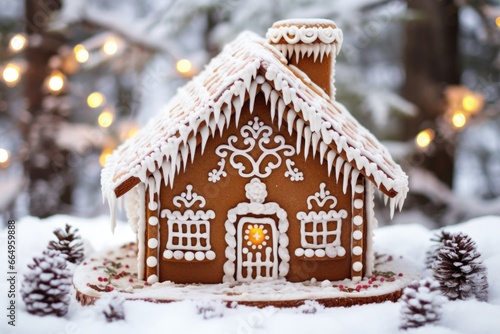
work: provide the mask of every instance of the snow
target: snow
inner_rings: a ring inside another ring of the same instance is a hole
[[[16,327],[7,326],[5,318],[0,325],[0,332],[5,334],[52,333],[117,333],[124,334],[141,332],[145,333],[163,332],[167,327],[169,333],[302,333],[306,332],[323,333],[337,332],[342,333],[398,333],[401,304],[390,302],[345,308],[315,308],[315,314],[312,306],[287,309],[266,308],[262,309],[244,306],[238,306],[220,311],[214,302],[186,301],[164,304],[157,304],[141,301],[126,301],[124,305],[126,320],[107,323],[103,315],[93,307],[83,307],[73,299],[68,314],[63,318],[34,316],[26,313],[24,303],[18,298],[18,310]],[[412,333],[448,334],[494,333],[500,330],[500,255],[500,216],[488,216],[445,228],[451,232],[461,231],[471,236],[476,242],[488,271],[489,283],[489,299],[487,303],[473,300],[444,302],[442,319],[435,325],[412,330]],[[59,215],[43,220],[27,216],[17,223],[17,238],[19,242],[17,251],[18,291],[19,282],[33,256],[40,254],[50,240],[55,239],[51,232],[57,227],[62,228],[68,223],[79,229],[87,248],[99,251],[134,240],[134,235],[127,224],[119,222],[113,236],[108,228],[109,216],[87,219]],[[437,232],[415,224],[388,226],[375,230],[375,249],[378,253],[388,251],[401,255],[409,267],[427,276],[431,273],[424,269],[424,255],[431,243],[429,239]],[[223,313],[206,320],[200,309],[213,305],[216,311]],[[6,232],[5,228],[0,235],[0,244],[5,246]],[[1,279],[0,291],[7,292],[6,279]],[[1,259],[0,272],[6,273],[6,261]],[[2,254],[6,254],[3,247]]]

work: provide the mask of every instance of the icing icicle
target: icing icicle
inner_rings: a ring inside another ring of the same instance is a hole
[[[312,135],[309,126],[305,126],[304,131],[304,155],[305,159],[307,159],[311,143],[311,137]]]
[[[343,193],[346,194],[349,180],[349,175],[352,169],[351,165],[348,163],[344,163],[343,174]]]
[[[290,136],[292,135],[293,131],[293,127],[295,118],[297,114],[293,111],[294,110],[289,109],[287,115],[288,132]]]

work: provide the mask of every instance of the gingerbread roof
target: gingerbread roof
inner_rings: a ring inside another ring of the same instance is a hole
[[[288,64],[282,53],[254,33],[243,32],[208,64],[204,70],[180,89],[167,106],[134,137],[125,142],[109,157],[101,175],[102,189],[110,204],[140,182],[146,182],[148,177],[161,169],[165,184],[173,184],[175,176],[189,160],[193,161],[197,145],[201,144],[202,152],[210,134],[214,136],[216,131],[222,132],[233,120],[237,125],[242,106],[248,100],[252,111],[256,94],[262,90],[270,107],[271,117],[277,117],[280,125],[285,121],[290,131],[295,130],[298,136],[298,153],[302,139],[305,144],[304,153],[307,157],[310,145],[314,154],[318,150],[322,159],[326,159],[329,170],[336,167],[333,155],[324,155],[329,150],[333,151],[376,185],[378,189],[390,198],[392,212],[396,206],[401,207],[408,191],[408,178],[399,165],[394,162],[386,148],[339,103],[331,99],[302,72],[294,66]],[[311,50],[316,53],[321,50]]]

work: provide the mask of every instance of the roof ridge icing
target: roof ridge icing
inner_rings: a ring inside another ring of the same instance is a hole
[[[288,65],[282,54],[263,39],[251,32],[243,32],[232,42],[225,46],[219,55],[213,58],[203,71],[178,90],[167,106],[134,137],[125,142],[110,156],[101,174],[103,196],[107,199],[114,213],[114,204],[117,197],[117,189],[125,183],[129,182],[129,189],[125,189],[124,193],[140,181],[145,183],[150,175],[159,178],[162,172],[165,184],[173,184],[175,176],[190,161],[194,160],[197,143],[195,134],[200,134],[202,153],[210,135],[214,136],[216,131],[223,132],[232,121],[238,124],[241,110],[248,95],[251,111],[256,94],[262,91],[270,108],[271,115],[276,114],[280,126],[285,119],[290,132],[294,124],[302,130],[296,132],[312,145],[318,145],[318,138],[311,140],[313,136],[318,136],[323,144],[312,148],[312,152],[319,151],[322,158],[327,159],[329,170],[341,160],[336,157],[341,155],[354,167],[365,175],[380,189],[391,195],[390,201],[391,215],[397,207],[401,208],[408,190],[408,178],[399,165],[394,162],[386,148],[339,103],[332,100],[301,71]],[[331,144],[335,145],[337,153],[327,148]],[[134,177],[136,182],[130,182]]]

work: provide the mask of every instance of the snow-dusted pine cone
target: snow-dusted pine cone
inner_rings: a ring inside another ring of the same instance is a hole
[[[69,271],[66,267],[66,260],[59,251],[47,249],[43,252],[42,256],[35,257],[33,264],[28,265],[29,270],[24,276],[20,292],[25,303],[28,312],[37,315],[44,315],[53,314],[61,317],[67,313],[70,300],[71,277]]]
[[[444,298],[440,295],[439,283],[430,278],[426,278],[419,281],[416,280],[412,282],[404,289],[403,294],[400,300],[403,303],[401,311],[401,323],[400,328],[403,329],[414,328],[437,322],[441,316],[441,307]]]
[[[476,244],[466,233],[453,233],[450,240],[445,240],[442,246],[438,251],[437,258],[432,267],[435,279],[440,283],[441,290],[443,294],[452,300],[461,299],[468,299],[474,297],[481,301],[486,301],[488,298],[488,286],[486,268],[482,263],[479,252],[477,251]]]
[[[108,322],[112,322],[125,319],[125,315],[124,308],[123,304],[125,300],[122,296],[115,293],[110,293],[102,296],[99,299],[96,303],[96,308],[101,312],[102,312]]]
[[[50,241],[48,248],[60,251],[63,254],[67,256],[67,261],[73,263],[78,264],[82,262],[84,258],[84,252],[83,243],[79,234],[77,235],[78,229],[74,229],[67,223],[65,229],[57,229],[53,232],[59,240],[55,241]]]
[[[437,253],[440,248],[443,244],[445,240],[450,240],[451,238],[452,233],[442,230],[440,234],[435,234],[431,241],[435,242],[435,244],[426,252],[426,256],[425,263],[427,269],[432,269],[432,266],[437,257]]]

